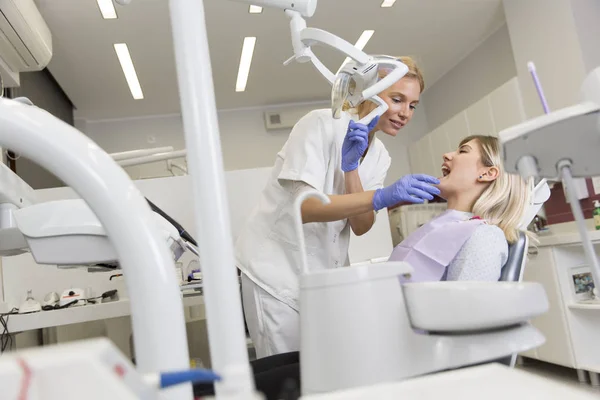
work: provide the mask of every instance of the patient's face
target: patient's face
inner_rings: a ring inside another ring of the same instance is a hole
[[[479,143],[475,140],[472,140],[459,147],[456,151],[444,154],[443,158],[442,173],[438,187],[441,192],[441,197],[445,199],[460,192],[469,192],[477,187],[478,183],[478,179],[481,174],[484,167],[481,161],[481,155]]]

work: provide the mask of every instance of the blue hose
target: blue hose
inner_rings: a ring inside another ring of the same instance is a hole
[[[222,380],[220,376],[209,370],[203,369],[190,369],[190,370],[171,372],[164,372],[160,374],[160,387],[165,388],[183,383],[191,382],[192,383],[208,383]]]

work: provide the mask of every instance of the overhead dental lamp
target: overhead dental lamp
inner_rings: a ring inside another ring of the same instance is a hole
[[[367,99],[372,101],[378,106],[359,122],[365,124],[371,121],[374,117],[382,115],[388,108],[387,104],[377,95],[401,79],[408,71],[408,67],[396,58],[388,56],[370,56],[347,41],[326,31],[315,28],[308,28],[303,17],[311,18],[316,9],[317,0],[303,0],[299,1],[283,0],[233,0],[243,3],[267,7],[273,7],[283,9],[290,19],[291,36],[294,55],[284,62],[284,66],[294,60],[300,63],[311,62],[332,86],[331,99],[332,116],[339,120],[345,103],[354,108]],[[343,63],[334,75],[317,57],[310,48],[315,45],[323,45],[333,48],[348,57],[349,61]],[[380,69],[386,69],[386,75],[381,80],[379,73]]]

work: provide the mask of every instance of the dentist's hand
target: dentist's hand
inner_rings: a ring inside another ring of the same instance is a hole
[[[349,172],[358,168],[360,159],[368,148],[369,132],[373,130],[379,120],[379,116],[377,116],[367,125],[362,124],[352,121],[350,121],[346,135],[342,147],[342,170],[345,172]]]
[[[422,203],[426,200],[432,200],[434,195],[440,195],[439,189],[433,186],[440,183],[438,179],[429,175],[417,174],[415,175],[406,175],[391,185],[382,189],[376,190],[373,199],[373,206],[375,211],[395,205],[401,202]]]

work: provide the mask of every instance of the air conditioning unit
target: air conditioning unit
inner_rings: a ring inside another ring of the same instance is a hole
[[[52,56],[52,39],[50,31],[33,0],[0,0],[0,72],[6,87],[19,86],[19,72],[38,71],[44,69],[50,61]]]
[[[291,129],[300,119],[309,112],[320,107],[317,105],[313,104],[311,105],[307,105],[292,107],[286,107],[285,109],[277,110],[272,110],[264,112],[265,123],[266,130],[272,130]]]

